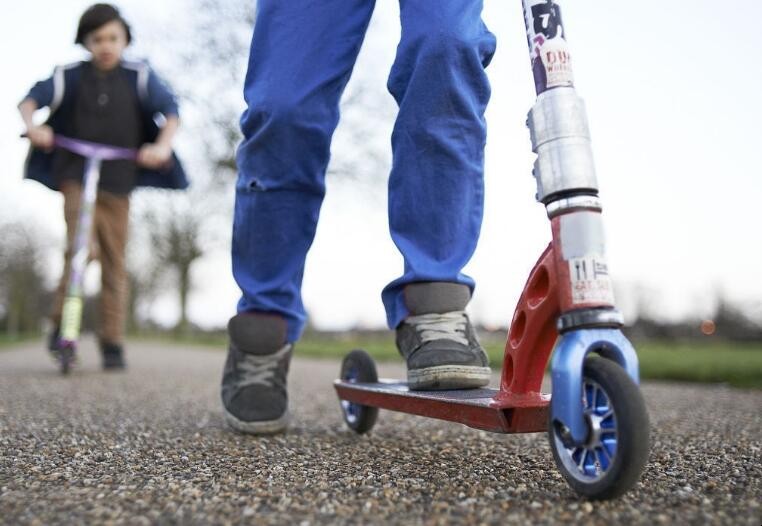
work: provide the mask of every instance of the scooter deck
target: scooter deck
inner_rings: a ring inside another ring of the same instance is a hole
[[[541,393],[511,394],[492,388],[430,391],[411,391],[405,381],[386,379],[381,379],[375,383],[351,383],[336,379],[334,386],[340,399],[363,405],[456,422],[478,429],[501,433],[541,432],[547,430],[549,396]]]

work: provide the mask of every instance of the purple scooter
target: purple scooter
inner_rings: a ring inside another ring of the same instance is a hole
[[[84,300],[83,282],[89,254],[89,241],[92,234],[93,222],[101,165],[103,160],[136,160],[139,152],[135,149],[123,148],[80,140],[57,135],[53,138],[55,147],[64,149],[81,156],[86,159],[83,181],[83,193],[74,241],[70,275],[68,280],[62,314],[59,338],[52,352],[59,364],[63,374],[68,374],[76,357],[76,349],[80,334]]]

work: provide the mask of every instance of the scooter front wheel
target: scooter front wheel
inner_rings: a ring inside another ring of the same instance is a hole
[[[590,357],[585,360],[583,371],[583,389],[581,400],[588,431],[585,444],[571,444],[567,434],[559,423],[551,421],[549,428],[549,441],[557,467],[570,486],[579,494],[590,499],[610,499],[621,495],[631,488],[639,479],[647,460],[649,449],[649,420],[644,401],[637,385],[616,362],[599,357]]]
[[[340,375],[342,381],[350,383],[378,383],[378,377],[374,361],[365,351],[357,349],[350,352],[343,360]],[[344,420],[349,427],[359,435],[370,431],[375,424],[379,410],[375,407],[367,406],[345,400],[340,400]]]

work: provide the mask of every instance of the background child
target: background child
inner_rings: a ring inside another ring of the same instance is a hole
[[[53,150],[54,134],[115,146],[139,149],[137,166],[133,161],[105,161],[102,166],[95,213],[92,257],[100,259],[102,279],[99,337],[104,369],[124,368],[123,348],[128,288],[125,255],[128,230],[129,195],[136,186],[155,186],[169,188],[186,188],[188,183],[180,162],[173,154],[171,145],[179,124],[177,102],[172,92],[145,63],[126,62],[122,56],[132,39],[129,25],[113,5],[95,4],[86,10],[80,19],[75,41],[90,52],[90,60],[57,67],[51,77],[34,85],[19,107],[32,146],[26,167],[26,176],[62,193],[64,198],[64,215],[67,227],[67,243],[64,272],[58,287],[51,317],[55,328],[50,337],[50,347],[53,351],[58,340],[63,301],[66,290],[82,192],[84,158],[63,150]],[[37,127],[33,121],[34,112],[43,107],[50,107],[50,116],[46,124]],[[154,120],[158,113],[164,116],[164,124],[160,129]]]

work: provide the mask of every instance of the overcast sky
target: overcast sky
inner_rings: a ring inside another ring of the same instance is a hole
[[[609,261],[624,312],[632,316],[637,291],[646,291],[656,312],[672,317],[705,314],[713,306],[713,294],[719,288],[738,301],[753,303],[762,297],[762,225],[759,217],[762,198],[761,138],[762,50],[762,1],[750,0],[675,2],[644,0],[625,2],[566,1],[561,3],[574,60],[578,91],[587,102],[608,240]],[[498,51],[488,71],[494,92],[487,117],[489,128],[486,168],[486,208],[481,242],[467,271],[478,281],[470,312],[484,324],[507,325],[527,274],[551,236],[543,207],[532,200],[536,189],[530,174],[533,158],[524,122],[534,97],[519,1],[486,0],[484,20],[498,38]],[[305,302],[315,324],[324,328],[383,325],[380,289],[402,271],[401,259],[389,238],[384,196],[362,196],[369,188],[328,180],[328,192],[304,282]],[[77,18],[90,1],[29,0],[15,3],[0,18],[0,158],[0,219],[37,217],[62,243],[63,227],[60,197],[37,184],[19,179],[26,146],[17,136],[23,127],[14,107],[33,82],[50,74],[54,64],[72,61],[83,55],[72,43]],[[197,286],[191,305],[191,319],[205,326],[221,325],[233,313],[238,292],[231,277],[227,253],[206,258],[195,270]],[[150,49],[157,66],[172,59],[172,50],[157,47],[156,29],[179,33],[187,22],[186,3],[179,1],[124,0],[120,4],[142,46],[136,46],[135,53]],[[399,36],[397,2],[377,1],[375,18],[356,68],[356,77],[377,82],[379,96],[393,109],[393,101],[383,88]],[[153,315],[169,323],[177,313],[171,297],[156,304]],[[393,115],[377,124],[382,134],[390,135]],[[339,137],[352,131],[340,126]],[[176,146],[182,155],[183,135]],[[334,158],[343,153],[334,147]]]

